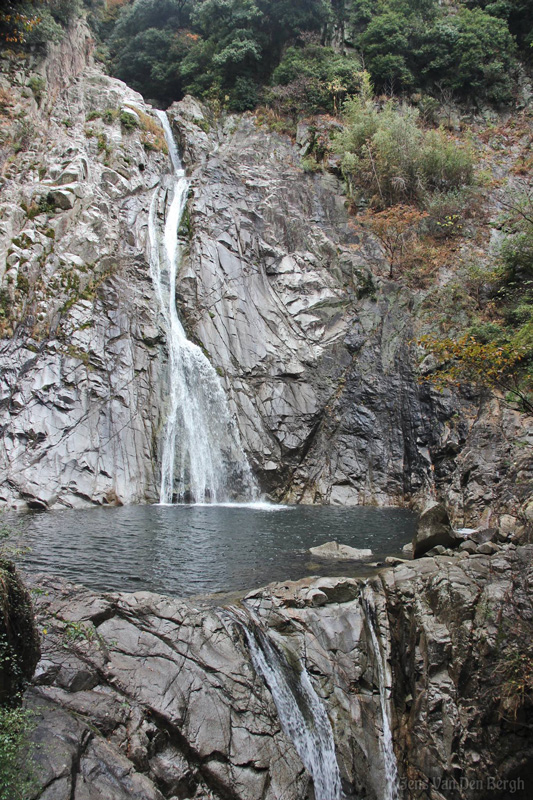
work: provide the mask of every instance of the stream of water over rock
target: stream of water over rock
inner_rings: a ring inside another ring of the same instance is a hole
[[[176,502],[222,502],[232,499],[253,500],[257,494],[250,468],[240,443],[239,434],[218,375],[198,345],[188,340],[176,308],[176,281],[180,255],[179,227],[187,201],[189,183],[182,167],[176,145],[166,113],[158,110],[158,116],[163,126],[173,169],[171,180],[163,179],[153,195],[149,217],[150,269],[166,331],[169,356],[169,391],[166,419],[162,440],[160,503],[169,504]],[[165,212],[163,232],[157,216],[163,193]]]
[[[399,800],[399,788],[397,761],[394,750],[391,726],[391,714],[390,701],[388,694],[392,681],[389,668],[380,646],[376,621],[375,622],[376,613],[374,608],[367,598],[363,602],[363,607],[371,644],[374,655],[374,661],[377,667],[382,725],[382,731],[380,739],[380,744],[383,758],[383,762],[385,782],[383,800]]]
[[[256,621],[239,608],[233,608],[227,612],[244,632],[254,667],[257,673],[262,676],[272,695],[283,730],[293,743],[298,754],[313,780],[315,800],[341,800],[342,795],[340,774],[335,753],[335,744],[332,728],[324,706],[315,691],[303,664],[291,665],[283,653],[273,644],[268,635]]]

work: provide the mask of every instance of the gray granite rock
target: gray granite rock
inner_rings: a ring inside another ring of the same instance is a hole
[[[413,551],[413,557],[417,558],[431,551],[432,555],[434,549],[441,548],[441,550],[437,550],[437,554],[442,554],[447,547],[456,545],[457,541],[456,535],[452,529],[446,509],[441,503],[433,502],[425,507],[420,516],[412,543]]]
[[[341,560],[360,560],[372,556],[372,551],[368,549],[355,548],[332,541],[319,546],[309,548],[309,552],[315,556],[322,559]]]
[[[533,547],[506,546],[492,555],[430,556],[388,567],[367,581],[344,578],[310,578],[268,586],[248,594],[240,608],[263,629],[292,665],[303,664],[332,724],[345,797],[383,798],[385,781],[381,734],[383,724],[381,690],[390,696],[392,732],[400,777],[412,787],[400,800],[423,800],[428,785],[463,780],[463,792],[447,791],[445,800],[481,800],[487,776],[524,779],[533,753],[531,738],[527,733],[532,710],[530,694],[514,695],[506,678],[512,654],[527,651],[533,610],[531,586]],[[75,798],[91,791],[120,800],[129,793],[138,798],[184,797],[303,800],[311,794],[310,780],[289,738],[282,732],[271,694],[253,667],[247,643],[231,609],[197,608],[190,603],[145,592],[103,596],[42,576],[38,581],[44,592],[37,594],[39,625],[47,624],[43,661],[50,676],[50,664],[57,664],[56,677],[34,692],[30,701],[44,704],[35,741],[50,740],[51,750],[38,754],[42,797]],[[97,682],[91,689],[60,681],[66,663],[69,671],[96,674]],[[73,639],[66,634],[74,621],[81,635]]]

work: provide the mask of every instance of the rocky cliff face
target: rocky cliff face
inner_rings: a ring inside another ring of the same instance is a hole
[[[384,726],[391,724],[398,775],[395,786],[401,800],[479,800],[483,798],[526,797],[532,761],[530,651],[524,644],[533,618],[531,586],[533,547],[491,544],[484,552],[422,559],[385,570],[370,581],[319,578],[273,585],[248,596],[243,604],[296,672],[304,666],[331,720],[345,797],[378,799],[395,796],[384,758]],[[179,798],[231,798],[235,800],[301,800],[314,797],[311,780],[280,723],[272,695],[254,669],[245,637],[228,610],[204,608],[147,593],[98,596],[79,587],[41,578],[38,599],[40,628],[46,629],[43,655],[29,701],[37,712],[36,742],[47,740],[48,747],[35,751],[44,799],[103,797],[109,800]]]
[[[190,98],[169,110],[192,178],[187,227],[189,244],[182,263],[179,288],[180,308],[192,336],[202,343],[220,372],[241,428],[242,438],[262,484],[275,497],[292,501],[349,504],[419,502],[435,493],[446,499],[457,524],[488,522],[491,511],[506,511],[514,526],[531,491],[531,430],[526,417],[471,390],[459,395],[437,392],[418,382],[416,372],[418,356],[413,343],[428,325],[422,310],[426,293],[386,279],[387,265],[375,239],[348,217],[339,181],[330,173],[307,174],[302,171],[299,147],[262,126],[252,116],[216,120]]]
[[[294,502],[352,504],[421,503],[434,493],[445,498],[457,524],[488,523],[491,512],[505,513],[507,526],[516,526],[527,509],[532,478],[531,433],[522,415],[479,395],[440,394],[417,382],[414,341],[421,329],[421,293],[385,278],[386,266],[376,241],[349,219],[339,181],[331,174],[304,174],[298,148],[289,139],[270,132],[251,116],[215,118],[190,98],[170,111],[191,179],[191,196],[180,232],[185,248],[178,281],[179,310],[191,337],[202,346],[219,373],[241,432],[243,443],[262,488],[274,498]],[[0,216],[0,436],[0,504],[36,508],[154,501],[158,496],[161,432],[166,413],[168,354],[147,259],[147,215],[152,195],[169,166],[161,125],[139,95],[104,74],[91,62],[91,38],[80,23],[44,58],[2,59],[0,78],[0,159],[3,165]]]
[[[265,488],[279,498],[301,502],[328,502],[344,504],[401,502],[403,498],[428,491],[431,484],[428,447],[430,409],[414,378],[409,343],[413,335],[409,316],[411,296],[389,281],[377,286],[369,268],[373,256],[368,241],[363,241],[350,225],[339,183],[332,175],[314,176],[302,172],[298,151],[289,141],[258,126],[251,116],[210,123],[197,103],[187,99],[170,110],[192,178],[188,220],[190,243],[182,263],[179,288],[181,306],[192,334],[203,344],[220,373],[238,419],[244,444]]]
[[[82,24],[70,28],[61,44],[53,46],[46,60],[3,60],[0,78],[4,101],[1,116],[5,163],[3,170],[0,218],[1,325],[3,337],[0,355],[0,426],[2,441],[0,460],[0,499],[3,504],[35,508],[149,501],[157,496],[158,433],[164,406],[165,354],[146,254],[146,223],[151,194],[168,162],[159,124],[141,97],[119,82],[106,77],[92,64],[90,35]]]

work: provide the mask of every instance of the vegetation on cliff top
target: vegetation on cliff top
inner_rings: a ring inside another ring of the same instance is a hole
[[[166,104],[179,99],[187,92],[203,98],[215,98],[235,111],[244,111],[273,96],[291,98],[310,112],[331,111],[354,90],[354,72],[366,68],[377,91],[405,95],[420,92],[433,96],[453,95],[463,102],[504,104],[512,100],[519,57],[528,59],[533,38],[533,10],[527,0],[504,0],[495,3],[484,0],[459,0],[451,5],[431,0],[296,0],[136,0],[128,2],[106,0],[93,14],[96,30],[107,44],[112,72],[149,97]]]

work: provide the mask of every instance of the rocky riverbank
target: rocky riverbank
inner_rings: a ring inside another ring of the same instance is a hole
[[[384,695],[390,699],[390,721],[399,776],[399,796],[405,800],[477,800],[482,798],[527,797],[533,753],[531,688],[528,677],[533,660],[528,644],[533,622],[533,545],[495,544],[491,554],[458,550],[452,555],[426,557],[383,570],[370,580],[319,578],[273,585],[251,593],[241,605],[252,624],[259,624],[295,671],[304,667],[331,720],[345,796],[383,799],[388,779],[383,756]],[[313,797],[312,783],[282,726],[269,690],[255,671],[242,630],[225,608],[205,609],[180,600],[147,593],[100,595],[50,577],[31,579],[43,652],[27,702],[35,710],[36,727],[32,752],[41,800],[190,798],[256,800],[301,800]],[[507,782],[508,793],[491,789],[491,778]],[[526,786],[525,793],[510,793],[512,787]]]

